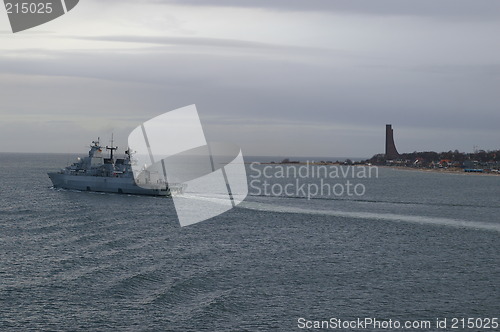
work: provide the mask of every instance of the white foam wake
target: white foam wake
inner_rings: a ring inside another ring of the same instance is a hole
[[[314,215],[334,216],[341,217],[347,217],[360,219],[381,220],[385,221],[404,222],[423,224],[429,224],[465,228],[485,230],[500,232],[500,224],[484,222],[477,222],[446,218],[430,217],[426,216],[404,215],[388,213],[354,212],[331,210],[317,210],[294,207],[244,201],[238,206],[240,207],[252,210],[285,213],[290,213]]]

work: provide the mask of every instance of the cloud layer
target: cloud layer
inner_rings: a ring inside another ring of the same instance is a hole
[[[0,150],[40,151],[47,148],[41,137],[53,137],[61,126],[60,134],[73,133],[74,142],[64,139],[54,144],[53,150],[79,148],[93,137],[114,131],[122,136],[144,120],[172,109],[196,103],[210,139],[219,140],[230,137],[243,148],[246,154],[292,156],[336,156],[367,157],[383,151],[384,127],[386,123],[393,123],[399,151],[472,149],[473,144],[486,149],[498,148],[500,137],[496,126],[500,123],[498,87],[500,83],[500,47],[495,41],[500,24],[491,18],[499,18],[496,2],[486,1],[472,9],[469,1],[453,1],[455,6],[447,11],[443,2],[412,2],[406,8],[392,1],[378,2],[377,7],[369,2],[307,1],[190,1],[151,2],[139,12],[136,2],[125,2],[104,22],[102,10],[111,12],[112,2],[104,4],[93,1],[82,3],[73,15],[45,27],[47,32],[34,31],[16,37],[8,33],[0,35],[0,89],[1,107],[0,138],[19,136],[15,144],[0,143]],[[92,10],[99,10],[99,14],[89,21]]]

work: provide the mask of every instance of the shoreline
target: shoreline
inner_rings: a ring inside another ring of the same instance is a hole
[[[377,167],[394,169],[396,170],[411,171],[415,171],[433,173],[457,174],[472,175],[495,176],[499,176],[500,174],[500,173],[484,172],[466,172],[461,168],[449,168],[445,169],[441,168],[433,168],[435,169],[427,168],[418,168],[398,166],[390,166],[382,165]]]
[[[339,163],[326,163],[314,162],[312,163],[302,162],[280,163],[274,162],[257,162],[261,165],[282,166],[299,166],[303,165],[316,166],[351,166],[372,167],[376,167],[392,169],[406,171],[414,171],[431,173],[454,174],[474,175],[493,176],[500,176],[500,173],[488,172],[465,172],[463,168],[459,168],[455,167],[451,168],[419,168],[399,166],[379,165],[354,164],[350,165],[346,165]],[[251,163],[244,163],[247,164],[253,164]]]

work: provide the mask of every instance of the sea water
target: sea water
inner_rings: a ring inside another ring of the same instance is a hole
[[[447,329],[451,328],[452,319],[498,317],[500,310],[500,177],[471,174],[443,174],[380,168],[377,177],[357,179],[366,189],[363,195],[315,195],[309,198],[298,195],[264,195],[251,188],[249,196],[241,205],[218,217],[184,228],[179,227],[172,199],[52,189],[47,173],[67,164],[68,156],[53,154],[3,154],[0,159],[0,330],[10,331],[49,330],[236,331],[299,330],[305,322],[366,319],[373,318],[383,321],[431,321],[433,331],[437,320],[447,318]],[[296,179],[281,178],[269,180],[284,185]],[[247,166],[249,183],[257,173]]]

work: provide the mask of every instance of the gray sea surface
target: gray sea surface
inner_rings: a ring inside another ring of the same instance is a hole
[[[310,199],[296,195],[262,195],[250,190],[251,195],[237,208],[205,222],[180,228],[171,199],[53,189],[46,173],[66,166],[68,155],[0,153],[0,331],[284,331],[299,330],[299,320],[324,321],[334,318],[349,320],[368,317],[396,321],[429,320],[436,331],[435,320],[447,318],[448,331],[453,318],[494,318],[500,315],[500,177],[474,174],[442,174],[381,168],[377,178],[357,179],[367,189],[363,196],[317,195]],[[263,178],[248,167],[249,181]],[[271,180],[284,186],[293,179],[283,178]]]

